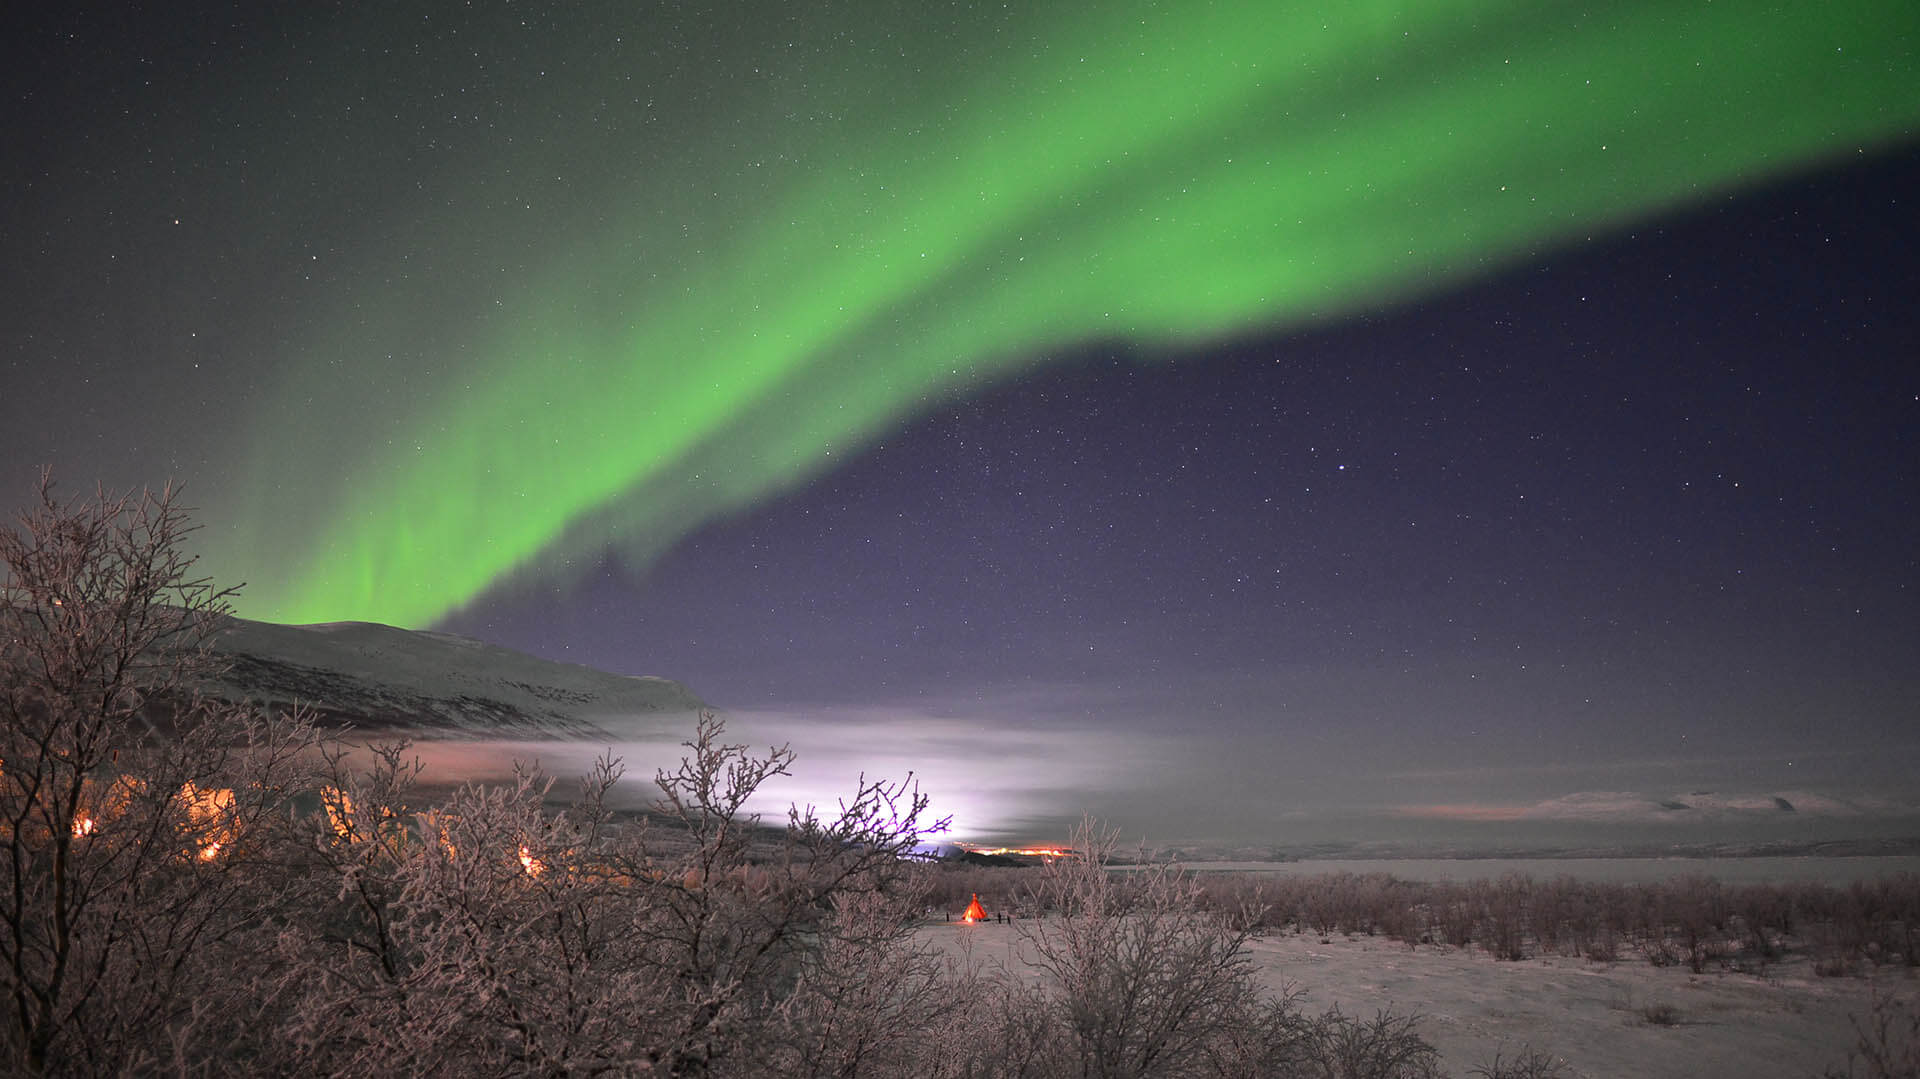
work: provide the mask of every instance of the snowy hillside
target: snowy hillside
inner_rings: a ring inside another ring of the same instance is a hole
[[[580,665],[554,663],[464,637],[357,622],[287,625],[233,619],[217,646],[233,667],[212,689],[220,697],[283,704],[299,701],[312,705],[329,724],[350,722],[362,730],[406,729],[422,733],[543,738],[601,736],[603,722],[648,715],[679,716],[704,707],[684,685],[662,678],[613,675]]]

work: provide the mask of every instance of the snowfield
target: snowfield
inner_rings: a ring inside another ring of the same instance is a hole
[[[1805,955],[1783,960],[1759,976],[1720,970],[1696,976],[1682,967],[1657,968],[1638,956],[1608,963],[1554,956],[1499,962],[1478,948],[1410,947],[1381,937],[1320,937],[1309,932],[1276,934],[1256,939],[1250,946],[1261,984],[1276,994],[1291,985],[1305,993],[1300,1006],[1310,1013],[1337,1007],[1345,1014],[1369,1017],[1381,1009],[1421,1016],[1419,1033],[1437,1048],[1447,1074],[1468,1077],[1499,1053],[1508,1061],[1528,1047],[1562,1060],[1565,1076],[1586,1079],[1788,1079],[1812,1079],[1830,1067],[1843,1067],[1856,1038],[1851,1017],[1866,1019],[1875,995],[1920,993],[1920,984],[1891,969],[1872,977],[1817,977]],[[1016,925],[934,922],[922,928],[923,938],[950,954],[1006,968],[1018,977],[1036,977]]]

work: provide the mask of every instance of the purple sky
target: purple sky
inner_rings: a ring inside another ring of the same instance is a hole
[[[447,627],[558,659],[682,678],[723,709],[795,716],[793,739],[841,714],[970,719],[984,731],[1071,730],[1097,762],[1104,734],[1125,745],[1126,761],[1074,771],[1067,792],[1160,836],[1260,832],[1237,818],[1409,803],[1523,805],[1580,791],[1810,791],[1911,801],[1920,701],[1916,478],[1920,358],[1920,216],[1905,210],[1920,164],[1911,153],[1785,184],[1530,265],[1474,287],[1313,333],[1250,339],[1170,363],[1136,363],[1123,348],[1090,347],[1046,370],[917,419],[804,490],[702,531],[641,573],[610,558],[574,592],[492,597]]]

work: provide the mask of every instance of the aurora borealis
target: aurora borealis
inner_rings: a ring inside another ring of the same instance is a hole
[[[1084,367],[1115,357],[1177,403],[1221,365],[1322,364],[1309,353],[1357,325],[1388,319],[1796,182],[1907,159],[1920,126],[1920,9],[1898,1],[1751,8],[1725,3],[1622,3],[1583,13],[1518,3],[976,5],[597,5],[538,12],[503,0],[451,10],[405,3],[342,13],[263,13],[213,3],[121,20],[79,10],[37,13],[20,30],[9,98],[24,151],[11,167],[4,463],[13,471],[48,460],[83,482],[192,484],[208,572],[245,583],[241,614],[288,623],[356,619],[496,635],[517,646],[693,680],[711,699],[750,702],[661,663],[695,650],[652,640],[623,655],[604,641],[623,605],[680,607],[647,616],[737,634],[728,663],[751,663],[752,642],[796,637],[781,604],[744,591],[756,572],[709,555],[779,519],[804,529],[810,500],[866,475],[875,490],[943,489],[945,416],[1051,386],[1030,427],[1070,426],[1100,406],[1068,401]],[[968,682],[1046,679],[968,642],[987,624],[1046,636],[1068,609],[1111,613],[1132,669],[1160,672],[1170,610],[1210,604],[1254,642],[1272,639],[1272,619],[1335,626],[1324,605],[1270,588],[1233,600],[1142,591],[1153,618],[1087,591],[1022,615],[1038,585],[995,585],[998,569],[937,585],[827,555],[822,594],[887,579],[917,608],[911,629],[866,611],[845,624],[950,641],[879,696]],[[1108,549],[1089,523],[1110,514],[1108,467],[974,507],[983,529],[1051,488],[1087,565]],[[773,672],[855,664],[872,639],[811,627],[823,650],[737,674],[752,701],[780,696]],[[1314,658],[1214,654],[1201,667],[1208,685],[1239,685],[1253,668],[1311,669]],[[970,557],[920,533],[898,533],[878,564],[911,566]],[[1309,450],[1263,441],[1265,499],[1302,488],[1288,472]],[[1240,541],[1160,507],[1157,528],[1193,528],[1218,550]],[[1540,349],[1538,377],[1606,356]],[[1079,465],[1146,450],[1052,445]],[[1368,543],[1379,562],[1430,563],[1433,553]],[[988,605],[961,628],[941,631],[939,610]],[[1524,713],[1524,706],[1462,698],[1448,710]],[[1133,683],[1076,670],[1107,701]],[[1414,709],[1415,693],[1359,709],[1376,717]],[[1375,405],[1343,401],[1329,410],[1366,427]],[[1630,673],[1573,645],[1573,666]],[[1404,604],[1469,603],[1453,585]],[[1112,372],[1083,392],[1115,394]]]
[[[262,477],[241,503],[232,547],[211,536],[212,568],[250,581],[243,613],[292,623],[347,618],[426,626],[520,569],[543,576],[612,542],[647,556],[705,521],[803,481],[921,406],[1086,341],[1123,341],[1158,351],[1370,308],[1745,182],[1887,141],[1920,119],[1920,101],[1902,52],[1920,25],[1910,4],[1791,8],[1759,19],[1730,5],[1629,4],[1606,18],[1574,19],[1527,4],[1359,4],[1340,16],[1270,5],[1107,6],[1035,19],[1042,25],[902,27],[904,61],[871,66],[853,49],[768,62],[767,79],[791,81],[767,116],[726,101],[664,179],[592,125],[552,136],[563,161],[586,155],[575,140],[609,142],[591,209],[530,244],[519,236],[486,329],[447,326],[460,358],[435,371],[347,476],[304,478],[334,441],[366,434],[363,392],[385,351],[354,327],[337,341],[288,340],[297,372],[242,449]],[[380,325],[448,316],[408,287],[360,298],[352,318]],[[497,92],[494,141],[528,171],[541,164],[511,149],[534,107]],[[492,262],[493,209],[451,225],[481,232],[473,258]]]

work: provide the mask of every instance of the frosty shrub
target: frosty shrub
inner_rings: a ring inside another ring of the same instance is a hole
[[[662,795],[648,818],[619,819],[605,805],[620,766],[601,760],[569,809],[546,808],[547,785],[524,775],[510,787],[466,787],[429,812],[416,806],[404,745],[381,746],[360,774],[336,754],[326,783],[334,811],[309,820],[321,916],[282,935],[286,1042],[297,1070],[331,1074],[586,1074],[654,1069],[673,1075],[880,1074],[938,1008],[937,964],[906,947],[921,889],[909,854],[923,836],[926,799],[904,784],[865,782],[830,818],[796,807],[781,831],[760,828],[744,806],[767,779],[785,773],[794,755],[783,746],[758,757],[722,740],[722,723],[704,715],[680,765],[655,777]]]
[[[1469,1074],[1479,1079],[1559,1079],[1567,1074],[1564,1063],[1556,1058],[1529,1048],[1523,1048],[1515,1057],[1508,1059],[1498,1053],[1487,1064],[1475,1067]]]
[[[1190,878],[1167,864],[1147,864],[1124,874],[1111,874],[1106,866],[1115,845],[1115,836],[1084,820],[1069,842],[1083,857],[1050,861],[1038,886],[1045,905],[1059,916],[1021,924],[1020,933],[1057,989],[1055,1004],[1058,1020],[1085,1074],[1102,1077],[1195,1074],[1205,1056],[1206,1044],[1219,1030],[1245,1020],[1241,1007],[1249,995],[1253,969],[1244,947],[1252,930],[1235,927],[1219,913],[1199,911],[1199,891]]]
[[[1852,1019],[1857,1038],[1855,1048],[1847,1054],[1845,1069],[1829,1068],[1824,1074],[1824,1079],[1906,1079],[1920,1075],[1920,998],[1875,994],[1869,1014],[1863,1019],[1857,1016]]]
[[[1052,860],[1043,871],[1038,890],[1055,917],[1020,923],[1019,933],[1046,977],[1037,989],[1010,988],[1052,1031],[1002,1039],[1009,1045],[1029,1046],[1021,1066],[983,1070],[982,1074],[1067,1075],[1122,1079],[1195,1076],[1354,1079],[1413,1079],[1434,1074],[1435,1052],[1415,1031],[1415,1019],[1382,1014],[1368,1022],[1333,1012],[1313,1018],[1300,1013],[1295,993],[1268,994],[1258,985],[1247,945],[1263,920],[1258,911],[1228,910],[1202,902],[1202,888],[1172,864],[1149,862],[1120,874],[1108,871],[1115,836],[1085,820],[1069,842],[1082,857]]]
[[[1,1068],[10,1072],[88,1074],[149,1070],[229,1046],[240,1010],[226,999],[232,970],[258,946],[247,934],[282,906],[277,827],[299,776],[299,753],[313,742],[310,726],[203,699],[196,689],[219,668],[210,648],[232,595],[193,575],[193,561],[179,546],[192,529],[171,490],[60,500],[44,472],[36,500],[0,538],[0,841],[6,848],[0,886],[0,978],[5,982],[7,1015],[0,1041]]]

